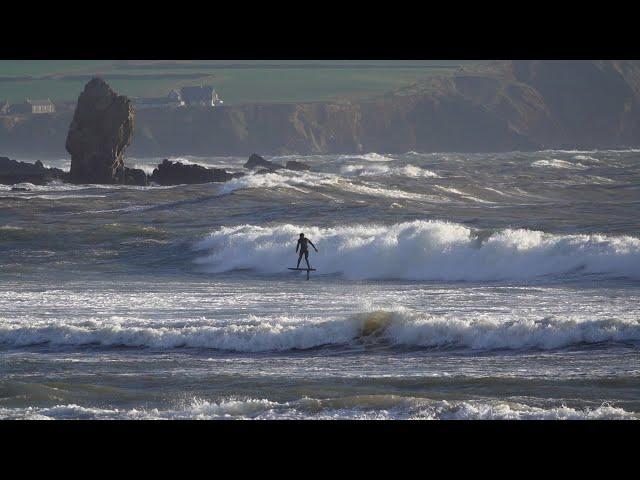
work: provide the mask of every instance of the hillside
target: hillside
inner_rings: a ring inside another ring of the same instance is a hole
[[[138,112],[133,141],[128,153],[133,156],[184,154],[205,155],[248,154],[255,151],[265,154],[352,153],[360,152],[453,151],[497,151],[554,148],[619,148],[640,146],[640,63],[631,61],[504,61],[463,68],[452,74],[432,76],[386,94],[360,100],[312,102],[258,103],[225,106],[209,109],[193,107],[169,110],[143,110]],[[64,113],[45,118],[4,118],[0,124],[0,153],[22,153],[32,155],[64,155],[64,139],[71,115]]]
[[[271,61],[232,60],[222,61],[112,61],[104,60],[86,61],[70,60],[28,61],[0,60],[0,99],[18,103],[26,98],[50,98],[53,102],[75,101],[85,84],[94,76],[102,78],[121,94],[131,97],[165,96],[172,89],[190,85],[210,84],[214,86],[227,105],[254,103],[328,101],[343,98],[362,98],[398,88],[432,75],[445,75],[470,62],[460,61],[287,61],[283,60]]]

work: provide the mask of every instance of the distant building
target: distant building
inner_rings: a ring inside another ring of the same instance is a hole
[[[179,90],[175,89],[171,90],[166,97],[133,98],[132,101],[135,108],[139,110],[142,109],[170,107],[180,107],[186,105],[192,105],[212,107],[223,103],[212,86],[203,86],[184,87]]]
[[[34,100],[26,99],[24,103],[13,105],[10,110],[15,113],[25,113],[38,114],[55,113],[55,106],[53,102],[49,99],[45,100]]]
[[[220,99],[214,88],[211,86],[202,85],[198,86],[193,86],[181,87],[180,94],[184,102],[188,105],[194,105],[212,107],[223,103]]]

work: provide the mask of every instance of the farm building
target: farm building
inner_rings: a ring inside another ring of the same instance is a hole
[[[187,105],[195,105],[212,107],[223,103],[220,99],[214,88],[211,86],[202,85],[198,86],[192,86],[182,87],[180,93],[182,98]]]
[[[15,113],[27,113],[36,114],[55,113],[55,106],[53,102],[49,99],[45,100],[34,100],[26,99],[24,103],[13,105],[10,110]]]

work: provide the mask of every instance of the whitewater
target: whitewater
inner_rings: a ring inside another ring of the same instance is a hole
[[[291,258],[289,243],[301,230],[306,230],[306,234],[323,245],[323,253],[314,263],[319,270],[328,274],[335,273],[349,279],[464,280],[483,280],[534,279],[541,276],[557,276],[574,274],[589,275],[597,274],[640,279],[640,239],[630,236],[612,237],[600,234],[580,235],[556,235],[524,229],[507,229],[498,231],[483,239],[471,229],[462,225],[438,221],[414,221],[389,226],[361,225],[326,229],[289,224],[272,227],[245,225],[234,227],[223,227],[196,244],[196,249],[211,252],[195,261],[211,272],[222,272],[248,268],[263,273],[282,273],[282,266]]]
[[[438,420],[499,419],[593,419],[634,420],[640,417],[640,157],[638,150],[549,151],[542,152],[324,155],[271,157],[274,162],[301,161],[311,168],[302,172],[282,170],[260,175],[242,168],[246,157],[177,157],[172,159],[246,173],[226,183],[142,187],[52,184],[40,186],[21,184],[22,192],[0,185],[0,419],[415,419]],[[297,261],[294,244],[302,231],[320,250],[310,254],[312,276],[286,270]],[[134,157],[127,162],[149,172],[162,159]],[[49,159],[47,165],[68,169],[68,159]]]

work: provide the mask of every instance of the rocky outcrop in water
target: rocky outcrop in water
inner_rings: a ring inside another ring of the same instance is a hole
[[[197,184],[213,182],[225,182],[237,176],[222,169],[208,168],[194,164],[184,164],[178,161],[173,162],[166,159],[155,168],[150,178],[151,181],[161,185]]]
[[[11,185],[22,183],[31,183],[35,185],[42,185],[55,180],[64,181],[68,180],[68,174],[61,169],[44,167],[41,161],[37,161],[34,163],[30,163],[13,160],[6,157],[0,157],[0,184]],[[20,187],[16,187],[13,191],[19,191]]]
[[[126,182],[131,175],[127,176],[124,164],[124,153],[132,138],[134,125],[134,111],[130,101],[127,97],[116,94],[102,79],[95,78],[88,82],[79,97],[76,109],[69,129],[65,146],[71,157],[70,182],[77,183],[115,184]]]
[[[289,170],[300,171],[307,171],[311,169],[310,166],[302,162],[301,162],[293,160],[287,162],[284,168]]]
[[[257,169],[276,170],[282,168],[282,166],[273,162],[269,161],[258,155],[254,153],[249,158],[242,167],[249,169]]]
[[[132,169],[125,166],[124,173],[123,183],[127,185],[148,186],[149,182],[148,175],[141,169]]]
[[[277,170],[282,169],[297,171],[307,171],[311,168],[305,163],[293,160],[288,161],[284,166],[275,162],[269,161],[254,153],[249,158],[242,167],[249,169],[254,170],[256,174],[260,174],[271,173]]]

